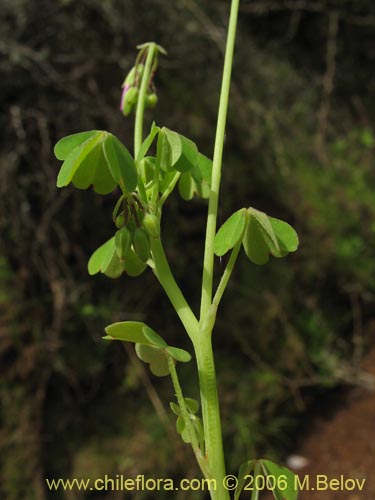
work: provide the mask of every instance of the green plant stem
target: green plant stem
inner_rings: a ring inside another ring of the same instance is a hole
[[[215,307],[211,305],[213,284],[214,252],[214,241],[216,230],[222,159],[232,66],[239,4],[239,0],[232,0],[224,65],[215,142],[211,183],[207,221],[203,270],[200,316],[200,327],[199,337],[194,345],[197,359],[202,406],[202,412],[207,458],[210,469],[217,483],[217,490],[211,493],[212,500],[229,500],[229,494],[223,485],[223,480],[226,475],[218,394],[214,360],[211,339],[216,314]]]
[[[236,262],[242,243],[242,239],[240,239],[233,249],[225,269],[215,293],[214,297],[212,301],[212,305],[217,309],[225,290],[230,278]]]
[[[172,273],[165,254],[160,238],[157,239],[151,238],[151,246],[152,254],[155,266],[154,272],[159,281],[166,293],[178,315],[186,331],[193,342],[198,337],[199,329],[198,321],[187,302],[181,290],[176,282]]]
[[[220,98],[215,142],[214,151],[210,194],[207,220],[203,271],[202,284],[201,311],[201,316],[203,316],[211,304],[213,277],[214,257],[213,244],[216,231],[218,204],[224,141],[227,111],[228,105],[233,57],[239,4],[239,0],[232,0],[227,40]]]
[[[137,158],[140,149],[142,144],[143,136],[143,121],[145,105],[145,99],[150,80],[153,62],[157,48],[155,43],[149,43],[147,50],[147,56],[139,92],[136,110],[135,124],[134,135],[134,158]]]
[[[206,459],[205,458],[200,449],[196,432],[188,412],[185,401],[179,381],[174,361],[172,357],[168,355],[168,363],[169,369],[177,400],[181,411],[181,415],[183,418],[189,434],[193,451],[196,457],[197,462],[200,467],[203,474],[208,480],[211,476]]]
[[[211,496],[212,500],[229,500],[229,494],[223,485],[223,480],[226,474],[222,439],[221,422],[214,361],[211,340],[211,335],[201,331],[196,343],[194,344],[198,368],[200,390],[205,441],[205,452],[208,465],[213,477],[216,481],[216,487],[215,491],[211,491]]]

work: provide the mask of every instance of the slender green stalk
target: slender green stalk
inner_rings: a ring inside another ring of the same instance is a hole
[[[229,259],[217,289],[216,290],[212,303],[215,309],[217,309],[225,290],[231,276],[233,270],[242,244],[241,238],[240,240],[235,246],[232,251]]]
[[[185,401],[179,381],[173,358],[170,356],[168,356],[168,363],[169,369],[177,400],[181,411],[181,415],[183,418],[190,437],[192,447],[198,463],[204,476],[208,479],[212,477],[210,471],[209,471],[207,462],[199,447],[198,438],[194,427],[188,412]]]
[[[232,0],[225,57],[214,151],[213,164],[207,221],[203,270],[199,337],[194,345],[197,359],[202,406],[203,423],[205,435],[206,453],[210,469],[217,482],[217,490],[211,493],[212,500],[229,500],[229,494],[223,485],[223,481],[226,475],[217,384],[211,339],[215,316],[215,309],[211,306],[213,283],[214,251],[214,241],[216,230],[222,159],[232,66],[239,4],[239,0]],[[213,320],[210,322],[210,314]]]
[[[186,331],[193,342],[198,337],[199,327],[198,321],[187,302],[184,296],[174,278],[169,265],[160,239],[151,239],[151,246],[152,254],[155,266],[154,272],[159,281],[166,293],[178,315]]]
[[[225,56],[219,107],[214,151],[213,164],[207,222],[203,271],[202,286],[201,309],[201,316],[203,316],[211,304],[212,292],[214,257],[213,245],[216,229],[219,193],[221,174],[222,160],[226,121],[230,87],[234,48],[239,4],[239,0],[232,0]]]
[[[136,111],[135,123],[134,138],[134,158],[137,158],[140,149],[142,144],[143,136],[143,122],[145,103],[145,99],[150,79],[152,69],[152,65],[157,48],[155,43],[150,43],[147,50],[147,56],[144,71],[142,77],[137,104]]]

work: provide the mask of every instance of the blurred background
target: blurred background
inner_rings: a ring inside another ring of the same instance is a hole
[[[104,276],[89,277],[86,268],[88,257],[113,231],[111,215],[116,196],[54,187],[60,164],[53,156],[53,144],[64,135],[91,129],[105,129],[117,134],[132,150],[133,122],[118,111],[122,80],[133,64],[137,44],[153,40],[165,47],[169,57],[161,57],[156,82],[160,102],[154,112],[147,111],[145,123],[157,122],[192,138],[206,155],[212,156],[229,1],[187,0],[3,0],[0,12],[0,87],[1,91],[0,212],[0,497],[9,500],[125,498],[123,492],[93,493],[47,492],[44,478],[112,476],[199,477],[190,448],[179,442],[169,404],[174,395],[169,378],[155,379],[123,344],[102,342],[103,328],[112,321],[136,319],[148,322],[172,344],[192,350],[173,311],[150,270],[137,279],[110,280]],[[372,0],[242,0],[241,5],[226,138],[220,216],[220,224],[235,210],[250,205],[292,223],[300,235],[300,250],[286,258],[258,268],[241,256],[225,298],[214,336],[228,471],[234,474],[245,459],[264,456],[289,464],[296,453],[305,459],[304,473],[342,474],[368,478],[367,493],[350,499],[375,497],[370,475],[374,468],[374,321],[372,295],[374,288],[374,202],[373,154],[375,5]],[[198,307],[206,205],[201,199],[186,203],[176,195],[167,202],[162,229],[172,269],[196,311]],[[196,369],[192,362],[180,370],[186,396],[198,397]],[[176,493],[173,499],[204,498],[203,493]],[[339,492],[328,492],[325,500],[350,498]],[[139,492],[126,498],[155,498],[156,494]],[[306,491],[302,498],[322,498]],[[215,278],[224,270],[218,261]],[[161,491],[157,498],[172,498]]]

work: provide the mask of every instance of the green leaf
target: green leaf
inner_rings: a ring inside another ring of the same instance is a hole
[[[155,347],[164,348],[168,346],[167,344],[156,332],[146,325],[143,328],[143,333],[146,338],[149,342],[151,344],[155,346]]]
[[[105,139],[103,145],[105,157],[109,168],[115,181],[119,183],[122,187],[122,188],[128,192],[132,192],[136,188],[138,179],[137,170],[136,171],[134,160],[125,146],[112,134],[108,134]]]
[[[91,131],[87,131],[74,134],[65,137],[59,140],[56,144],[54,148],[54,153],[57,159],[61,160],[65,160],[73,150],[79,146],[91,137],[95,135],[101,131],[93,130]]]
[[[175,402],[170,402],[170,407],[173,413],[177,416],[181,415],[181,410],[178,404],[174,403]]]
[[[144,362],[149,363],[151,372],[157,376],[164,376],[169,375],[168,359],[163,350],[160,349],[153,346],[141,343],[136,343],[135,349],[138,357]]]
[[[296,489],[296,475],[291,471],[288,468],[280,466],[268,460],[262,459],[258,462],[260,462],[267,476],[272,476],[276,481],[276,487],[273,491],[274,497],[277,500],[297,500],[298,494],[298,489]]]
[[[244,208],[237,211],[229,217],[225,223],[221,227],[215,237],[214,244],[214,251],[216,255],[221,256],[225,254],[236,245],[236,244],[242,237],[245,229],[247,216],[247,212]]]
[[[281,220],[272,217],[268,217],[277,239],[280,247],[282,251],[289,252],[293,252],[297,250],[299,243],[298,235],[292,226],[285,222]]]
[[[197,188],[195,182],[192,177],[190,172],[184,172],[180,177],[178,184],[178,188],[180,195],[184,200],[188,201],[192,199],[193,198]]]
[[[253,217],[259,225],[261,229],[263,238],[269,249],[272,254],[276,254],[278,256],[280,253],[280,249],[279,244],[270,221],[267,215],[263,212],[257,210],[251,207],[249,210],[250,217]]]
[[[146,325],[145,323],[136,321],[125,321],[123,322],[117,322],[107,326],[105,329],[105,331],[111,340],[112,339],[137,343],[150,344],[150,342],[144,334],[143,329]]]
[[[213,163],[211,159],[199,152],[196,168],[199,169],[201,175],[203,180],[207,182],[209,186],[211,185],[212,167]],[[195,170],[194,168],[193,173]]]
[[[126,272],[129,276],[134,277],[138,276],[143,273],[147,266],[136,254],[133,250],[134,249],[130,249],[126,256],[126,258],[124,262],[124,267]]]
[[[263,235],[259,226],[254,218],[250,216],[244,235],[243,240],[243,244],[246,254],[250,260],[254,263],[258,265],[262,265],[268,262],[269,258],[269,250],[264,240]]]
[[[143,159],[147,153],[160,129],[158,126],[156,126],[155,122],[153,122],[150,133],[149,134],[143,142],[138,154],[136,160],[139,161]]]
[[[199,410],[199,403],[197,400],[190,398],[184,398],[185,402],[186,405],[188,409],[192,414],[196,414]]]
[[[112,246],[114,246],[114,238],[111,238],[102,245],[97,249],[95,251],[91,256],[88,262],[88,271],[89,275],[94,275],[101,271],[103,261],[106,255]]]
[[[257,477],[259,476],[263,476],[261,469],[261,467],[259,461],[256,461],[255,464],[253,476],[254,476],[254,486],[251,497],[251,500],[258,500],[259,498],[259,490],[257,487]]]
[[[176,163],[180,157],[182,152],[182,145],[181,140],[179,134],[168,129],[164,127],[159,131],[157,146],[157,152],[156,161],[162,169],[166,170],[170,170]]]
[[[111,257],[108,263],[105,267],[103,265],[103,269],[102,272],[108,277],[112,279],[114,279],[119,278],[124,271],[124,266],[123,262],[120,261],[116,252],[115,251],[111,251]]]
[[[247,255],[252,262],[259,265],[265,264],[269,259],[269,254],[279,258],[286,256],[288,253],[296,250],[298,246],[298,237],[296,232],[290,225],[283,221],[268,216],[264,213],[253,208],[248,208],[249,218],[249,222],[243,238],[243,244]]]
[[[183,362],[189,362],[191,359],[191,355],[186,351],[182,349],[170,346],[169,346],[165,349],[176,361]]]
[[[198,151],[197,147],[195,143],[189,139],[181,135],[179,135],[181,142],[182,148],[181,155],[177,161],[174,166],[175,169],[181,172],[186,172],[190,170],[197,165],[198,159]]]
[[[117,184],[109,170],[104,154],[102,141],[92,147],[84,159],[80,163],[72,179],[72,182],[75,187],[81,189],[87,189],[91,184],[96,193],[104,195],[111,193],[115,188]]]
[[[176,421],[176,429],[179,434],[182,434],[185,429],[186,426],[184,418],[180,415],[178,415],[178,417]]]
[[[98,144],[102,139],[104,132],[95,131],[90,137],[81,143],[81,145],[75,148],[69,153],[61,167],[57,179],[57,187],[63,187],[68,185],[72,180],[74,175],[79,167],[81,163],[86,157],[92,148]]]
[[[239,471],[238,474],[238,481],[234,494],[234,500],[238,500],[247,480],[246,476],[249,475],[254,467],[255,461],[253,460],[248,460],[240,465]]]

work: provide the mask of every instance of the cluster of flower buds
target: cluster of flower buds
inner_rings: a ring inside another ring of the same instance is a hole
[[[120,109],[124,116],[128,116],[136,107],[138,100],[140,87],[144,70],[144,63],[137,63],[130,71],[126,77],[122,85],[122,91]],[[158,99],[153,82],[150,80],[145,100],[145,104],[146,108],[152,108],[156,106]]]
[[[160,223],[158,218],[155,214],[150,212],[149,208],[145,209],[135,194],[122,200],[122,210],[118,215],[114,213],[114,221],[117,228],[115,235],[115,246],[117,255],[121,262],[125,262],[130,251],[132,249],[142,262],[146,263],[150,256],[151,247],[150,242],[150,238],[158,238],[160,234]]]

